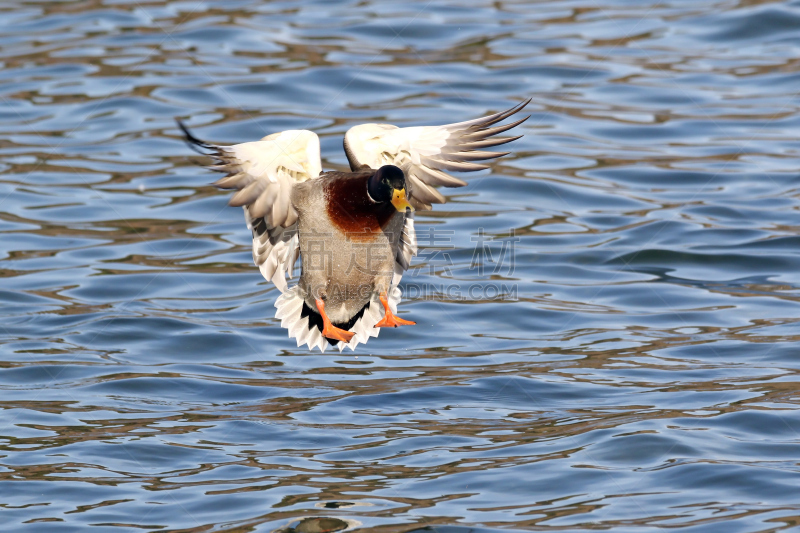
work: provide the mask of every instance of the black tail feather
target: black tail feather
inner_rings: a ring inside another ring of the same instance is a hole
[[[316,310],[312,310],[304,301],[301,313],[301,319],[305,317],[309,317],[308,324],[309,330],[316,328],[321,332],[324,330],[324,324],[321,316]],[[363,315],[370,304],[368,301],[347,323],[334,323],[334,326],[338,327],[347,331],[350,331],[356,323]],[[339,341],[327,338],[326,340],[333,346],[337,345]]]

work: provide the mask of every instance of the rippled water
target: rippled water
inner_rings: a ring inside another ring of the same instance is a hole
[[[1,213],[0,518],[6,531],[333,531],[348,528],[379,531],[614,530],[773,531],[800,527],[800,356],[800,223],[800,2],[661,0],[314,2],[0,1],[0,209]],[[345,168],[340,138],[351,125],[375,121],[414,126],[466,120],[509,107],[530,95],[532,114],[511,154],[449,194],[449,203],[417,218],[422,250],[406,283],[401,315],[420,325],[386,332],[352,354],[297,350],[273,317],[276,291],[251,264],[250,239],[242,218],[180,139],[173,117],[184,117],[204,139],[234,144],[288,128],[312,128],[321,135],[325,169]]]

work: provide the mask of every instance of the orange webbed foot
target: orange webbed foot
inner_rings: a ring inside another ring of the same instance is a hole
[[[326,326],[322,331],[322,335],[328,339],[337,340],[348,344],[354,335],[353,333],[331,325],[330,327]]]
[[[333,325],[330,321],[325,312],[324,300],[316,299],[315,302],[318,310],[323,320],[323,326],[322,335],[328,339],[335,340],[346,343],[349,343],[354,335],[354,333],[344,330]]]
[[[385,311],[385,315],[374,327],[397,327],[403,325],[416,325],[416,322],[402,319],[393,314],[389,306],[385,291],[380,294],[380,299]]]
[[[397,317],[392,314],[390,314],[383,317],[374,327],[397,327],[403,325],[416,325],[416,322],[412,321],[405,320],[401,318]]]

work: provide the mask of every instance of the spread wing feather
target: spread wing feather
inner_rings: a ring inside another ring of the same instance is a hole
[[[319,138],[313,132],[306,130],[289,130],[269,135],[258,141],[228,146],[219,146],[207,143],[194,137],[182,123],[177,121],[191,147],[200,153],[213,157],[217,163],[207,168],[228,174],[213,184],[219,188],[237,190],[228,203],[233,206],[240,206],[244,208],[246,222],[253,235],[253,259],[264,277],[275,284],[284,293],[287,289],[286,279],[292,277],[294,264],[299,256],[300,252],[297,222],[298,215],[291,203],[291,192],[294,184],[315,178],[321,173],[321,164]]]
[[[445,199],[435,187],[458,187],[466,185],[464,181],[449,175],[446,171],[468,172],[486,169],[488,165],[476,162],[503,156],[509,152],[487,151],[482,149],[507,143],[520,137],[494,137],[517,126],[529,117],[498,126],[493,126],[525,108],[529,100],[502,112],[469,121],[440,126],[429,126],[400,128],[386,124],[365,124],[353,127],[346,133],[344,145],[351,168],[355,170],[366,166],[376,169],[389,163],[404,169],[409,186],[410,203],[417,209],[424,210],[431,209],[432,203],[444,203]]]

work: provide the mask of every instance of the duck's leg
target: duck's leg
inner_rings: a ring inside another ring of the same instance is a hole
[[[348,344],[354,335],[354,333],[344,330],[333,325],[325,313],[325,305],[322,299],[316,299],[315,302],[318,310],[322,318],[324,326],[322,333],[323,336],[329,339],[337,340]]]
[[[387,299],[386,291],[380,292],[380,299],[385,311],[385,315],[374,327],[396,327],[402,325],[416,325],[417,322],[405,320],[394,315],[392,312]]]

